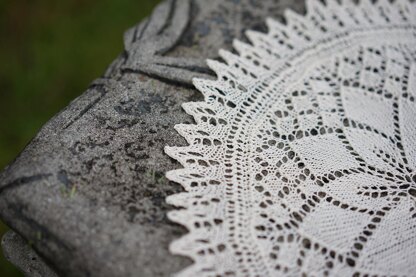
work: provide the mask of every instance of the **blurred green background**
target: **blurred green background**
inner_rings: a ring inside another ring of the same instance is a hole
[[[124,31],[146,17],[160,0],[0,0],[0,169],[9,163],[23,148],[47,120],[64,107],[74,98],[84,91],[92,80],[100,76],[106,68],[123,50],[122,37]],[[23,276],[0,255],[0,277]],[[6,232],[7,228],[0,220],[0,236]]]

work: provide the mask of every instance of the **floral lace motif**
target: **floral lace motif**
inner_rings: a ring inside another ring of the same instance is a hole
[[[191,257],[195,263],[178,274],[184,276],[414,276],[416,270],[416,5],[405,1],[359,1],[358,5],[346,0],[342,2],[309,0],[307,4],[306,16],[286,12],[286,25],[267,18],[268,33],[247,32],[251,45],[235,40],[234,46],[239,55],[220,50],[224,63],[207,61],[218,76],[217,80],[195,80],[194,84],[204,95],[206,101],[183,104],[184,110],[195,118],[196,125],[177,125],[176,129],[187,139],[189,147],[166,147],[166,153],[181,162],[184,168],[167,172],[167,178],[182,184],[187,192],[167,197],[169,203],[182,208],[169,213],[169,218],[187,227],[190,233],[170,245],[173,253]]]

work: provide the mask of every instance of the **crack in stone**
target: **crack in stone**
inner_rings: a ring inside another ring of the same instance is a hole
[[[37,181],[48,178],[49,177],[53,175],[49,173],[47,174],[39,174],[30,176],[26,176],[16,179],[15,180],[0,187],[0,193],[1,195],[4,191],[19,187]]]

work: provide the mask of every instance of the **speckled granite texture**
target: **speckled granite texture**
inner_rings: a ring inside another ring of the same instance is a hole
[[[62,276],[168,276],[193,262],[185,257],[171,255],[168,250],[168,243],[187,232],[184,228],[169,221],[166,217],[166,211],[172,208],[165,203],[165,196],[182,191],[180,186],[164,179],[164,172],[181,166],[163,153],[164,145],[184,145],[185,141],[172,127],[178,123],[192,123],[192,118],[183,112],[180,105],[185,102],[202,100],[202,95],[191,86],[192,77],[214,78],[213,74],[204,63],[205,58],[217,58],[219,48],[230,49],[234,38],[244,39],[244,29],[265,30],[264,20],[268,16],[280,19],[287,8],[304,13],[304,1],[282,0],[179,0],[164,2],[158,6],[150,17],[126,32],[124,37],[125,51],[110,66],[102,78],[95,80],[86,91],[47,123],[27,147],[0,175],[0,217],[21,236],[32,243],[32,247],[53,270]],[[40,269],[35,269],[30,273],[22,260],[30,256],[15,254],[8,257],[30,276],[37,276]],[[17,236],[8,243],[3,241],[3,248],[8,252],[10,243],[22,243]]]

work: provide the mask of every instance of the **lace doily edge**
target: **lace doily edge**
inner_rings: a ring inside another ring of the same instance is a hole
[[[247,30],[246,35],[251,45],[237,40],[233,40],[233,48],[238,52],[238,56],[226,50],[219,50],[219,54],[224,63],[213,60],[207,60],[207,64],[216,74],[218,78],[214,80],[193,79],[194,86],[204,95],[204,101],[184,103],[182,106],[186,113],[192,116],[197,124],[179,124],[174,127],[180,135],[186,139],[188,146],[180,147],[165,146],[165,153],[179,162],[184,167],[166,172],[167,179],[181,184],[186,191],[181,193],[172,195],[166,198],[167,203],[179,208],[168,212],[168,218],[172,221],[182,225],[190,232],[171,243],[169,249],[172,254],[190,257],[195,263],[181,271],[177,275],[186,276],[194,276],[196,272],[212,266],[203,263],[203,259],[197,254],[197,249],[202,247],[195,242],[199,235],[191,219],[195,219],[191,210],[193,201],[206,191],[203,189],[193,188],[192,183],[207,170],[206,166],[195,165],[195,159],[207,151],[198,151],[198,147],[215,148],[214,143],[208,147],[201,142],[195,142],[195,138],[200,138],[203,131],[209,139],[225,130],[219,123],[209,131],[205,127],[202,118],[207,116],[206,108],[216,115],[226,116],[236,108],[233,100],[238,99],[258,79],[239,75],[247,81],[241,81],[242,78],[232,77],[231,82],[235,83],[235,87],[231,87],[222,79],[229,78],[236,72],[232,69],[233,64],[240,63],[248,67],[255,67],[252,60],[245,57],[247,53],[252,54],[261,49],[261,41],[273,41],[272,32],[283,32],[296,24],[308,22],[310,16],[319,11],[329,12],[332,8],[344,13],[350,8],[355,12],[362,10],[371,11],[368,15],[370,20],[374,20],[367,28],[378,26],[382,17],[377,11],[377,7],[388,8],[398,14],[405,10],[410,16],[412,25],[416,24],[415,2],[404,0],[398,0],[392,3],[387,0],[380,0],[373,4],[368,0],[360,0],[358,4],[333,1],[327,1],[326,5],[314,0],[306,0],[306,15],[298,14],[290,10],[285,11],[286,25],[271,18],[266,19],[268,33]],[[336,34],[341,31],[345,31],[347,27],[356,27],[361,25],[339,27],[334,30],[326,31],[313,29],[315,38],[304,45],[287,51],[295,55],[318,40]],[[214,103],[209,99],[213,96],[225,98],[222,104]],[[208,207],[204,212],[198,211],[199,214],[209,215],[216,207]],[[205,237],[212,237],[213,228],[204,229]],[[294,42],[301,37],[296,35],[291,35],[286,43]],[[269,73],[267,68],[263,66],[262,78]],[[217,163],[222,162],[214,157],[204,157],[205,159],[212,159]],[[406,23],[400,20],[396,22],[387,22],[401,24]],[[218,171],[217,167],[208,167]],[[223,94],[228,89],[228,94]],[[187,162],[194,159],[192,163]]]

